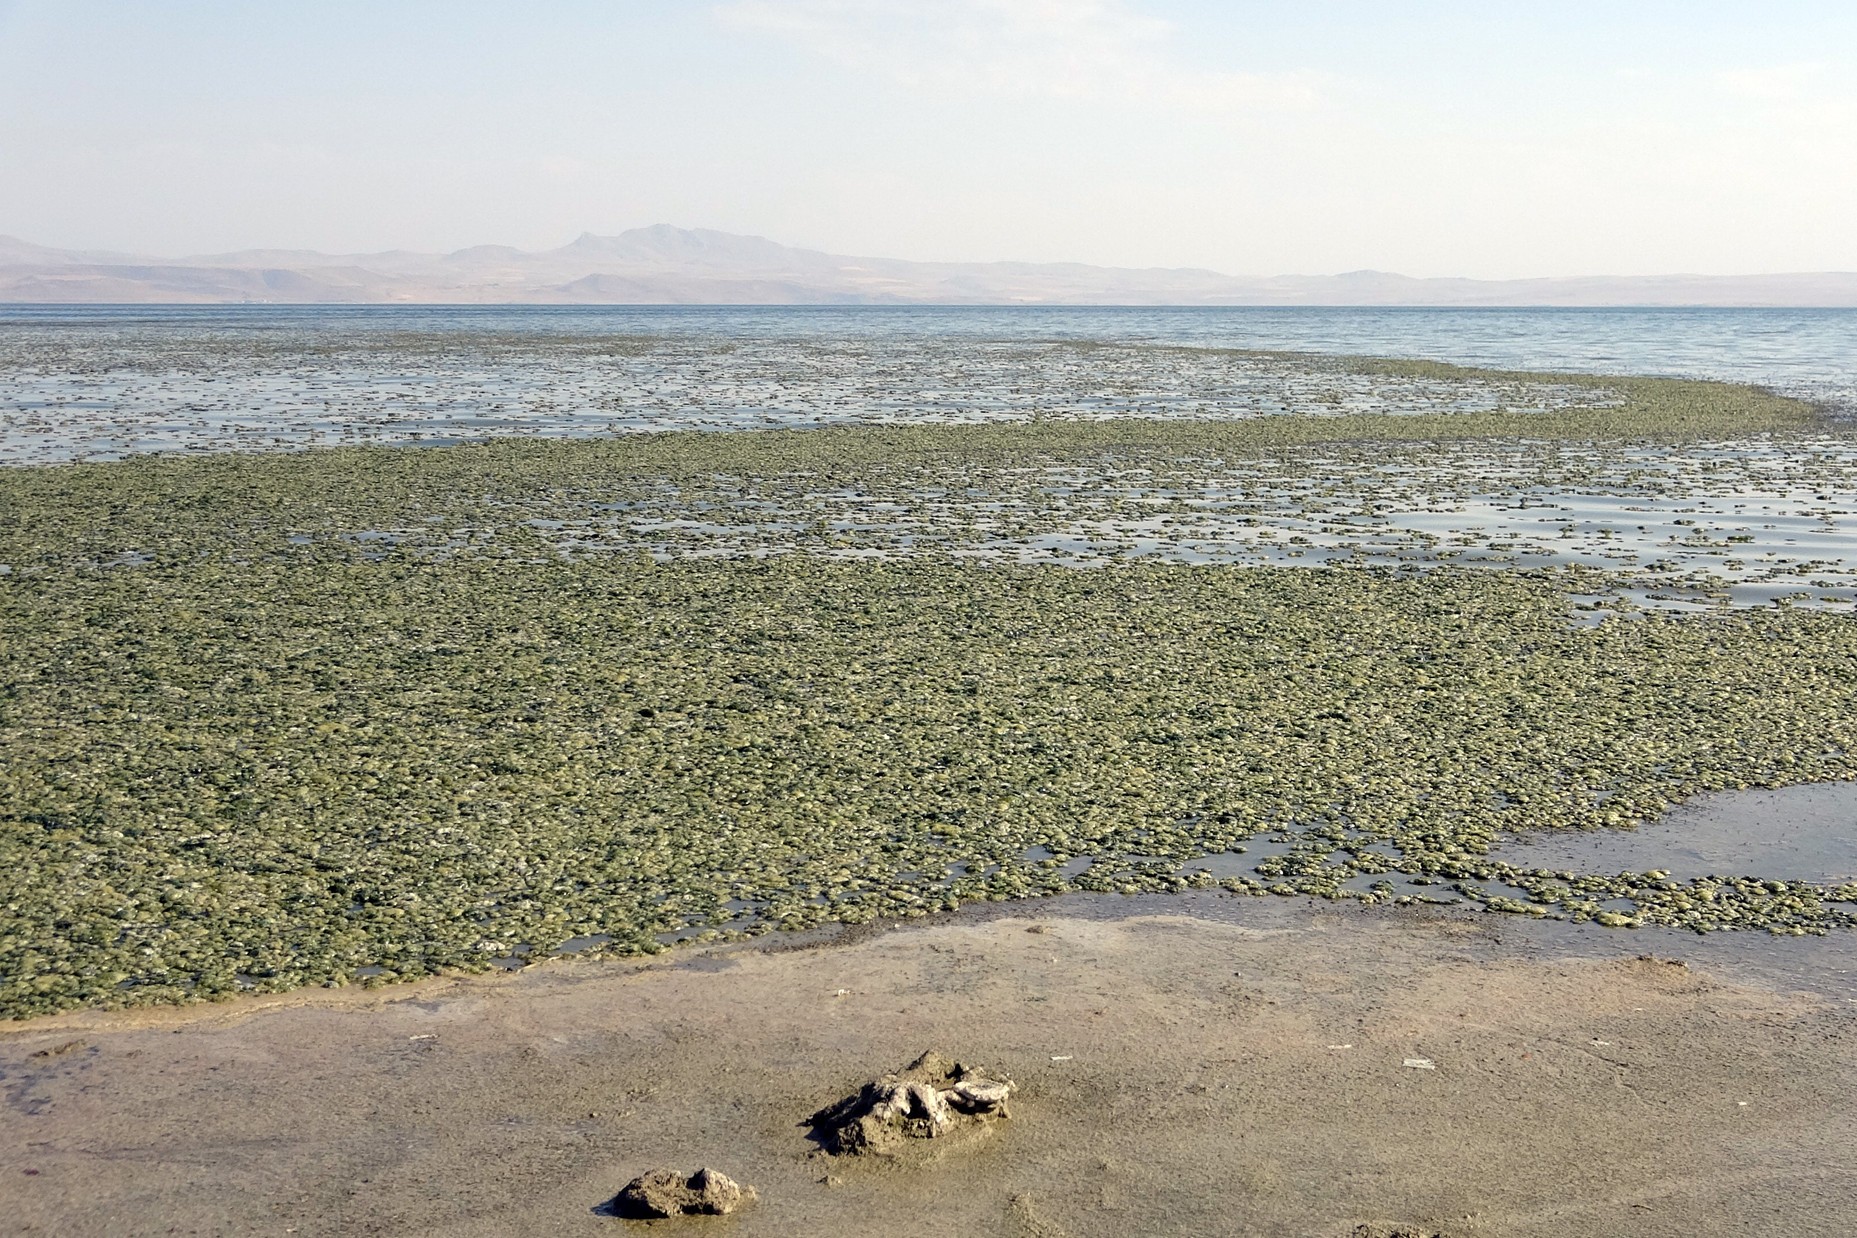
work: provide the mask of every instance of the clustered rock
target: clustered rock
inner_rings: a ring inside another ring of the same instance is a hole
[[[990,1077],[980,1069],[952,1061],[931,1050],[900,1071],[868,1083],[856,1093],[815,1113],[809,1120],[816,1139],[827,1152],[836,1155],[894,1155],[913,1141],[984,1132],[997,1120],[1008,1116],[1007,1101],[1015,1087],[1010,1080]],[[725,1215],[757,1199],[755,1188],[739,1184],[714,1168],[704,1167],[687,1176],[676,1170],[656,1169],[631,1181],[609,1204],[614,1215],[637,1219],[659,1219],[696,1215]]]

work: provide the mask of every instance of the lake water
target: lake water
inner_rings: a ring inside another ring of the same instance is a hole
[[[158,331],[184,334],[318,332],[338,337],[395,332],[502,332],[766,338],[888,336],[981,339],[1086,339],[1431,358],[1474,365],[1590,372],[1673,374],[1747,381],[1848,399],[1857,393],[1857,309],[1687,308],[1076,307],[198,306],[0,306],[0,333],[29,328],[101,333]]]
[[[346,442],[453,441],[497,434],[587,434],[676,427],[730,429],[854,420],[989,419],[1052,409],[1070,415],[1251,415],[1276,411],[1362,411],[1381,408],[1386,395],[1340,384],[1288,391],[1273,377],[1249,382],[1236,368],[1150,347],[1174,345],[1430,358],[1491,367],[1697,376],[1759,383],[1857,416],[1857,310],[1208,308],[176,306],[68,307],[0,306],[0,464],[112,458],[154,450],[272,449]],[[1477,404],[1411,383],[1391,395],[1415,412]],[[1108,353],[1060,345],[1080,342],[1111,346]]]
[[[1505,843],[1498,854],[1520,867],[1582,871],[1642,871],[1658,867],[1680,880],[1721,874],[1758,873],[1767,878],[1839,884],[1857,882],[1857,783],[1829,783],[1701,795],[1630,831],[1567,831],[1524,837]]]

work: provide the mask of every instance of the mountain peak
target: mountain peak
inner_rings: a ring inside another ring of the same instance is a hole
[[[828,255],[783,245],[761,236],[742,235],[702,228],[685,228],[663,223],[631,229],[612,237],[586,232],[551,255],[649,266],[705,269],[726,268],[751,274],[776,274],[838,265]]]

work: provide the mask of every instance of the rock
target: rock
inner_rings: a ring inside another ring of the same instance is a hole
[[[674,1170],[653,1170],[633,1180],[611,1202],[612,1211],[621,1217],[658,1219],[688,1215],[725,1215],[754,1200],[757,1194],[753,1187],[744,1187],[716,1170],[704,1166],[688,1177]]]
[[[815,1113],[809,1120],[818,1141],[829,1152],[839,1155],[891,1155],[905,1148],[910,1140],[939,1138],[954,1133],[984,1133],[996,1119],[1008,1117],[1007,1102],[1014,1085],[1008,1080],[988,1078],[981,1070],[952,1062],[931,1050],[903,1070],[866,1084],[858,1093]]]
[[[1417,1226],[1405,1225],[1384,1226],[1369,1224],[1361,1224],[1352,1231],[1352,1238],[1444,1238],[1438,1231]]]

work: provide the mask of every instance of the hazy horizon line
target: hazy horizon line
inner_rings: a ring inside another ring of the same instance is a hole
[[[388,250],[357,254],[305,249],[258,248],[174,257],[55,248],[0,235],[0,302],[15,304],[398,304],[765,305],[932,304],[980,307],[1043,305],[1154,307],[1293,305],[1317,307],[1420,306],[1765,307],[1857,307],[1857,272],[1809,271],[1749,274],[1574,275],[1525,277],[1417,276],[1365,267],[1331,274],[1232,275],[1205,267],[1114,267],[1082,262],[933,262],[803,248],[748,234],[656,224],[607,235],[584,231],[562,246],[538,250],[484,243],[446,251]]]
[[[1857,268],[1824,267],[1711,273],[1692,270],[1673,270],[1637,273],[1587,271],[1576,274],[1539,274],[1504,276],[1456,274],[1411,275],[1389,266],[1368,266],[1328,272],[1281,270],[1269,272],[1232,272],[1205,265],[1156,265],[1134,266],[1081,259],[1035,259],[1004,257],[973,259],[908,258],[874,253],[854,253],[778,241],[763,233],[747,233],[659,222],[605,234],[586,229],[559,245],[531,249],[492,240],[450,248],[423,249],[403,246],[361,250],[322,249],[316,246],[259,244],[175,254],[133,251],[83,245],[46,245],[12,232],[0,232],[0,245],[12,243],[34,250],[50,251],[90,266],[185,265],[189,262],[264,254],[315,256],[321,258],[451,257],[479,251],[500,251],[527,256],[556,255],[586,241],[609,241],[646,234],[670,232],[762,243],[795,253],[927,267],[996,266],[1093,269],[1102,271],[1200,273],[1233,280],[1264,281],[1284,279],[1334,280],[1357,276],[1387,276],[1416,281],[1451,281],[1491,284],[1592,280],[1725,280],[1819,276],[1857,276]],[[36,264],[11,260],[0,250],[0,267]]]

